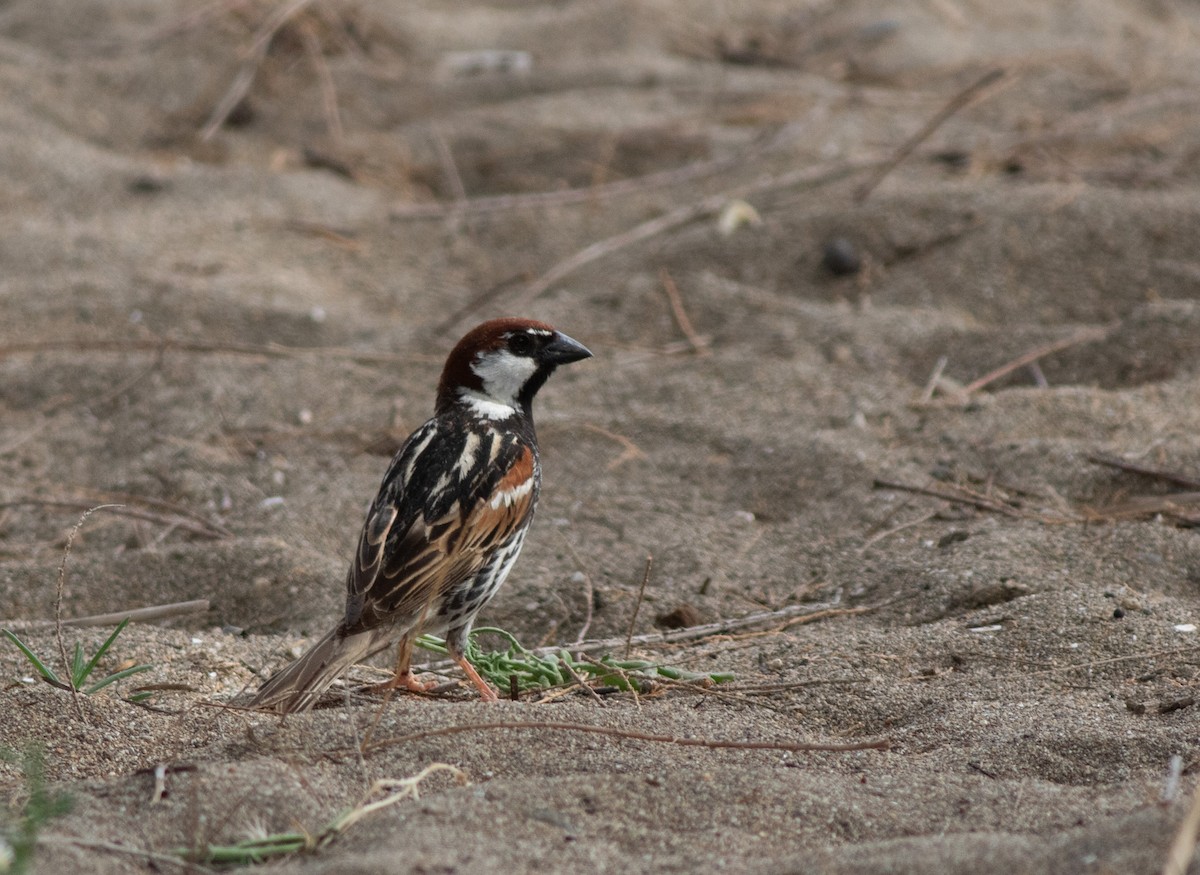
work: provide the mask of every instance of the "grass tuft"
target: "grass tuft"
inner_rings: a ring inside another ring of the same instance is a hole
[[[258,835],[230,845],[207,844],[197,849],[178,848],[173,853],[186,860],[197,863],[226,866],[259,864],[272,859],[306,851],[311,852],[324,846],[365,816],[406,799],[420,799],[419,789],[421,782],[435,772],[447,771],[461,784],[467,784],[466,774],[456,767],[445,763],[433,763],[416,775],[401,779],[384,779],[375,782],[357,805],[344,811],[316,833],[295,832]]]
[[[619,660],[609,655],[593,660],[576,660],[565,648],[553,653],[541,654],[524,647],[515,636],[505,630],[493,627],[481,627],[469,635],[465,656],[486,679],[501,690],[510,689],[514,677],[518,691],[546,689],[574,684],[582,679],[592,686],[644,693],[651,691],[656,680],[667,680],[686,683],[711,684],[732,681],[735,675],[727,672],[699,673],[643,660]],[[505,639],[509,645],[504,651],[483,651],[476,642],[476,636],[485,633],[495,634]],[[444,640],[424,634],[415,641],[417,646],[438,654],[447,654]]]
[[[89,684],[88,681],[102,658],[129,622],[126,617],[90,658],[86,658],[81,642],[76,641],[69,664],[70,677],[66,680],[60,679],[53,669],[11,630],[2,629],[3,635],[16,646],[45,681],[61,689],[92,695],[111,684],[138,673],[150,670],[152,665],[136,665],[107,675]]]
[[[27,798],[19,813],[13,818],[0,822],[0,871],[14,875],[27,871],[32,861],[37,842],[38,833],[49,820],[67,813],[73,804],[71,798],[66,794],[50,792],[46,784],[44,751],[32,743],[20,752],[0,747],[0,761],[19,764],[26,786]]]

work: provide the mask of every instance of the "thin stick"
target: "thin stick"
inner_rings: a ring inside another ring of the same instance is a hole
[[[662,285],[671,307],[676,323],[687,339],[698,356],[706,356],[711,354],[708,340],[697,333],[684,307],[682,297],[676,284],[666,268],[662,268],[659,274]]]
[[[1188,647],[1124,655],[1086,662],[1068,664],[1025,673],[1023,677],[1029,677],[1055,674],[1060,672],[1081,669],[1092,669],[1104,665],[1111,665],[1117,663],[1194,653],[1200,645]]]
[[[583,660],[593,665],[615,673],[621,678],[632,695],[636,707],[640,708],[641,705],[637,685],[632,682],[625,670],[618,666],[610,666],[594,658],[587,654],[580,654]]]
[[[757,750],[771,750],[795,752],[813,752],[817,751],[846,752],[866,750],[886,750],[890,748],[890,740],[886,738],[847,743],[757,742],[683,737],[644,733],[633,730],[557,721],[477,723],[444,727],[372,742],[367,749],[367,754],[386,747],[407,744],[418,740],[470,732],[504,730],[564,731],[596,734],[633,740],[720,749]]]
[[[459,209],[468,201],[468,197],[465,186],[449,145],[439,129],[435,124],[432,128],[432,136],[443,172],[453,194],[455,208]]]
[[[930,402],[934,393],[940,382],[943,373],[948,363],[948,357],[944,355],[939,357],[923,391],[920,398],[920,403],[925,404]]]
[[[140,341],[79,340],[71,341],[44,341],[10,344],[0,348],[0,361],[14,355],[61,351],[86,353],[107,352],[126,354],[137,352],[148,352],[159,354],[165,351],[251,356],[261,358],[306,358],[347,360],[361,364],[400,364],[416,362],[442,362],[441,358],[424,355],[400,355],[332,347],[290,347],[277,344],[240,344],[163,339]]]
[[[1186,875],[1190,863],[1195,853],[1197,838],[1200,833],[1200,784],[1198,784],[1188,811],[1180,825],[1163,867],[1162,875]]]
[[[558,282],[587,264],[634,244],[709,215],[717,213],[729,198],[725,193],[705,198],[701,201],[672,210],[655,219],[650,220],[621,233],[592,244],[556,264],[548,271],[532,282],[514,303],[514,310],[523,310]]]
[[[792,619],[781,624],[775,631],[784,631],[794,626],[801,625],[837,616],[851,616],[869,612],[875,609],[875,606],[860,606],[852,608],[832,608]]]
[[[152,863],[174,865],[187,871],[208,874],[211,870],[169,854],[162,854],[106,841],[69,836],[39,835],[36,840],[39,845],[54,846],[72,846],[80,848],[97,849],[139,858]]]
[[[558,662],[574,680],[575,684],[587,691],[593,700],[602,707],[606,707],[606,703],[601,698],[594,688],[582,678],[570,663],[566,660],[560,658]]]
[[[245,96],[249,89],[276,33],[295,15],[315,0],[292,0],[292,2],[276,7],[256,32],[252,44],[247,52],[231,85],[222,99],[217,105],[201,132],[201,141],[208,141],[221,127],[235,108]]]
[[[124,611],[93,615],[73,619],[51,620],[16,620],[4,622],[5,628],[18,629],[32,629],[56,624],[60,622],[62,626],[80,627],[103,626],[114,625],[128,618],[132,622],[146,622],[208,611],[211,603],[206,599],[201,599],[140,608]]]
[[[336,146],[341,146],[344,140],[344,132],[340,115],[338,95],[331,71],[324,57],[322,44],[313,22],[305,20],[299,25],[306,52],[315,69],[320,83],[323,108],[331,138]]]
[[[440,203],[402,204],[393,207],[389,215],[396,220],[413,220],[439,218],[460,210],[475,214],[483,214],[522,208],[556,207],[584,203],[589,203],[626,194],[645,192],[653,188],[668,186],[718,172],[728,167],[742,165],[762,148],[756,148],[735,155],[703,161],[645,175],[587,187],[527,194],[512,194],[481,197],[454,203]]]
[[[1147,466],[1116,456],[1098,452],[1088,454],[1085,458],[1092,463],[1112,467],[1129,472],[1166,481],[1182,487],[1194,490],[1200,490],[1200,479],[1195,478],[1176,472],[1169,471],[1165,469]]]
[[[233,537],[233,533],[221,526],[209,523],[199,523],[187,518],[175,518],[150,511],[127,507],[123,505],[112,504],[102,506],[113,509],[115,515],[152,522],[157,524],[177,527],[197,536],[215,540],[225,538]],[[77,510],[93,507],[89,502],[63,499],[56,500],[27,498],[6,502],[0,502],[0,508],[24,506],[36,506]]]
[[[860,553],[864,553],[875,544],[884,539],[914,526],[919,525],[935,517],[939,511],[935,509],[913,519],[877,533],[866,540],[860,549]]]
[[[584,620],[572,646],[580,644],[584,639],[594,618],[594,589],[591,577],[585,569],[583,561],[565,535],[560,532],[561,540],[572,559],[578,572],[584,577],[585,614]]]
[[[1003,68],[993,68],[952,98],[915,134],[903,143],[895,152],[893,156],[873,173],[858,189],[855,194],[855,201],[860,204],[865,201],[876,187],[924,141],[951,117],[981,96],[985,89],[1004,78],[1007,74]]]
[[[762,179],[756,182],[682,206],[618,234],[592,244],[560,262],[529,285],[513,304],[513,310],[522,310],[564,278],[587,264],[639,242],[707,216],[717,214],[731,199],[743,199],[757,193],[808,183],[819,184],[836,180],[865,167],[875,166],[877,159],[871,158],[821,164]]]
[[[1034,362],[1043,357],[1079,344],[1097,341],[1105,338],[1109,334],[1110,328],[1099,328],[1085,329],[1070,336],[1035,348],[974,381],[963,388],[962,393],[967,397],[1010,373]]]
[[[592,423],[582,423],[584,428],[608,438],[620,444],[623,448],[622,453],[607,464],[606,470],[613,470],[628,461],[646,458],[646,454],[629,437],[610,431]]]
[[[632,643],[634,627],[640,608],[644,598],[645,591],[651,572],[653,564],[653,556],[648,554],[646,560],[644,573],[639,590],[637,599],[631,617],[627,636],[625,642],[625,658],[628,659]]]
[[[977,494],[960,492],[954,492],[930,486],[919,486],[878,478],[873,481],[873,488],[909,492],[934,497],[953,502],[971,505],[980,509],[993,511],[1019,518],[1025,518],[1024,514],[1017,509],[998,501]]]

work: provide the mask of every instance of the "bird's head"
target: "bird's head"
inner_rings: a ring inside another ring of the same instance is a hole
[[[542,322],[517,318],[505,318],[485,322],[467,333],[452,350],[443,370],[438,389],[437,410],[439,414],[458,406],[466,405],[477,415],[490,419],[505,419],[518,413],[531,417],[532,398],[558,366],[591,357],[592,353],[577,341]]]

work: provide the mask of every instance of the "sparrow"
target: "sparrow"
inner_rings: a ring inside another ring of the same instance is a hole
[[[391,462],[365,520],[348,573],[345,615],[339,625],[292,663],[271,677],[249,702],[249,707],[286,713],[309,710],[331,684],[352,665],[398,643],[395,676],[378,688],[430,689],[412,675],[409,664],[413,639],[423,633],[444,634],[449,654],[476,687],[483,701],[497,701],[497,695],[464,657],[467,638],[477,613],[494,595],[514,566],[529,528],[540,492],[541,470],[532,412],[533,398],[558,366],[589,358],[593,354],[580,343],[543,322],[506,317],[486,322],[467,333],[448,355],[437,389],[435,415],[408,437]]]

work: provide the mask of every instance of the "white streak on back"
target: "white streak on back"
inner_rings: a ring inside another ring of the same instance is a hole
[[[501,490],[490,500],[489,505],[492,509],[498,509],[502,504],[506,506],[511,506],[519,499],[525,496],[532,490],[535,478],[531,477],[522,483],[510,489]]]

